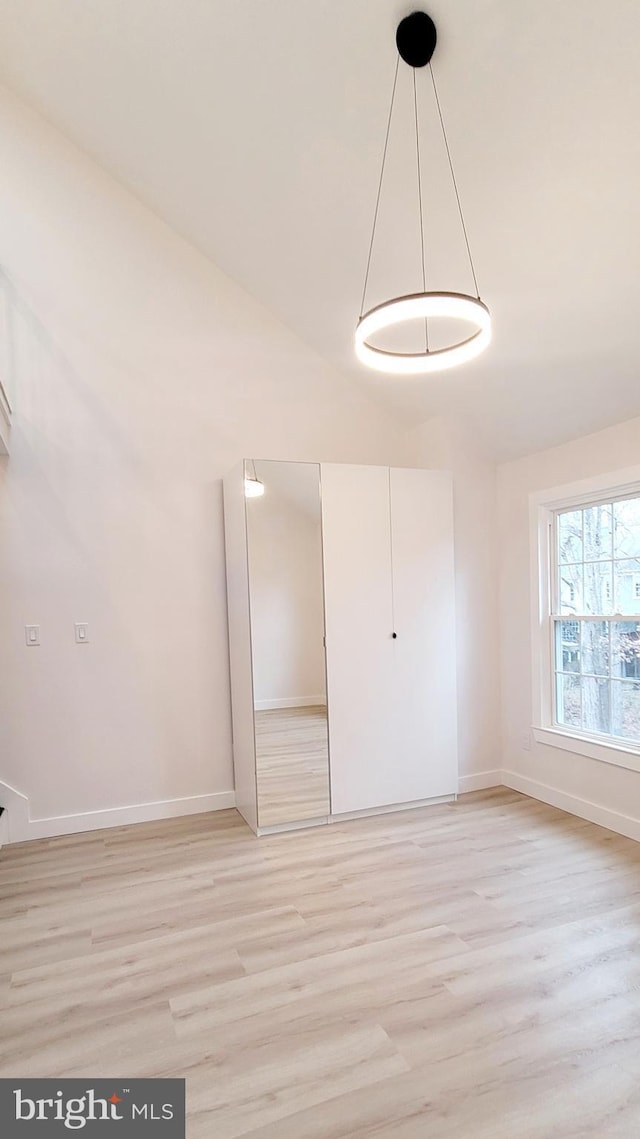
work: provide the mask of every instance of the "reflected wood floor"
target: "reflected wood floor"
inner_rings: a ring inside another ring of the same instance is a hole
[[[255,712],[257,785],[258,793],[259,827],[265,827],[294,821],[326,817],[330,814],[329,795],[328,741],[327,710],[324,705]]]
[[[467,796],[452,804],[256,839],[233,811],[6,847],[0,854],[0,1074],[7,1076],[186,1076],[189,1139],[521,1139],[633,1139],[640,1134],[640,954],[640,845],[506,790]]]

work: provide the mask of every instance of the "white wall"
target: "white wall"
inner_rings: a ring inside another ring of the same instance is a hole
[[[499,467],[498,478],[500,574],[502,730],[502,752],[507,781],[525,791],[640,837],[640,826],[629,826],[625,820],[640,820],[640,774],[532,741],[529,734],[533,722],[532,697],[530,611],[529,494],[637,465],[640,452],[640,419],[634,419],[609,429]]]
[[[459,769],[461,791],[471,790],[500,783],[498,616],[498,571],[496,537],[496,465],[480,446],[470,423],[461,415],[455,419],[438,417],[416,429],[409,440],[411,460],[417,466],[449,469],[453,474],[456,595],[456,630],[455,649],[457,657]]]
[[[194,797],[228,795],[232,787],[221,477],[244,453],[293,459],[393,463],[404,459],[403,432],[351,382],[337,373],[82,154],[7,93],[0,98],[0,262],[9,278],[14,414],[11,458],[0,460],[0,779],[27,795],[32,817],[44,818],[180,799],[177,809],[214,803]],[[25,648],[24,624],[40,624],[42,645]],[[90,644],[74,644],[73,621],[89,622]],[[84,825],[81,820],[39,828],[48,832]],[[136,811],[102,820],[137,818]]]
[[[324,645],[324,616],[319,485],[317,481],[317,517],[311,516],[269,484],[267,477],[265,497],[247,500],[247,518],[253,666],[254,700],[257,708],[292,706],[303,703],[324,703],[326,699]],[[293,466],[294,477],[301,467]]]

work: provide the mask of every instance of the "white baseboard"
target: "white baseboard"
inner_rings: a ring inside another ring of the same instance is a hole
[[[331,814],[328,819],[328,823],[338,823],[363,818],[371,817],[385,814],[403,812],[423,807],[432,806],[444,803],[453,802],[456,797],[455,793],[419,800],[390,804],[349,812]]]
[[[491,788],[501,786],[503,782],[503,774],[500,768],[459,777],[458,784],[458,793],[462,794]]]
[[[502,780],[505,786],[622,835],[640,842],[640,820],[601,806],[590,801],[562,791],[558,789],[508,770],[502,770]]]
[[[0,782],[0,802],[6,809],[2,822],[6,818],[6,842],[11,843],[54,837],[94,830],[226,809],[235,807],[235,791],[230,791],[175,799],[46,818],[31,818],[28,798],[5,783]]]
[[[272,710],[316,706],[325,706],[327,701],[326,695],[313,695],[309,696],[281,698],[280,699],[260,700],[256,701],[254,706],[256,711]]]
[[[229,791],[47,818],[31,818],[28,798],[5,783],[0,782],[0,804],[6,808],[0,820],[0,844],[54,837],[94,830],[232,808],[235,804],[235,792]],[[640,819],[634,818],[508,770],[494,770],[461,777],[459,783],[459,794],[502,785],[634,840],[640,842]],[[332,816],[328,822],[338,822],[365,816],[406,810],[452,800],[452,795],[433,799]]]

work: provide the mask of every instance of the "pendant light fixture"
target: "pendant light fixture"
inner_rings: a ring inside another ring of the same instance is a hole
[[[360,312],[355,335],[355,353],[363,364],[380,371],[406,375],[422,374],[450,368],[476,357],[487,347],[491,338],[491,317],[487,307],[480,298],[467,232],[431,61],[437,43],[437,34],[434,22],[425,12],[416,11],[399,22],[396,33],[397,59],[387,126]],[[413,90],[420,231],[420,256],[422,271],[422,291],[410,293],[390,299],[366,311],[365,304],[398,78],[400,59],[413,69]],[[428,66],[437,114],[440,125],[460,221],[476,295],[442,291],[427,291],[425,264],[425,250],[416,71]],[[370,338],[379,331],[416,319],[424,320],[425,336],[425,350],[420,352],[393,351],[374,346]],[[473,326],[473,333],[445,347],[429,347],[429,318],[445,318],[462,321]]]
[[[249,460],[245,462],[245,471],[244,488],[245,498],[255,498],[263,496],[265,492],[264,484],[258,478],[254,460]]]

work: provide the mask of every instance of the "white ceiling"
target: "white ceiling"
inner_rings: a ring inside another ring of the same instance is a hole
[[[640,273],[640,85],[637,68],[640,16],[638,0],[541,0],[527,4],[506,0],[428,0],[441,35],[434,62],[482,294],[494,316],[494,342],[480,361],[433,377],[400,379],[368,373],[353,361],[352,336],[360,300],[395,54],[394,31],[397,20],[419,5],[387,0],[0,0],[0,77],[130,188],[308,342],[409,421],[462,411],[471,416],[501,457],[525,453],[639,414],[637,284]],[[415,181],[410,124],[411,71],[403,67],[368,301],[420,287]],[[425,98],[423,136],[429,287],[467,290],[470,284],[440,143]]]

